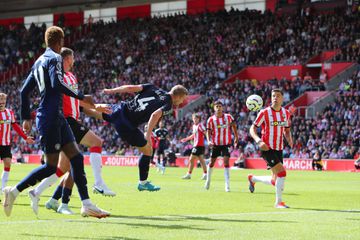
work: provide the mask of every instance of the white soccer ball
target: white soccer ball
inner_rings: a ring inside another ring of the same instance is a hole
[[[262,108],[263,104],[263,102],[262,98],[258,95],[254,94],[255,95],[251,95],[247,98],[246,103],[247,108],[251,111],[258,111]]]

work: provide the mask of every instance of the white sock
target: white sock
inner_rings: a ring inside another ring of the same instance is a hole
[[[104,182],[101,175],[102,167],[102,161],[101,154],[99,153],[91,152],[90,155],[90,161],[93,172],[93,173],[95,180],[95,185],[97,186],[101,186]]]
[[[272,179],[272,177],[270,176],[253,176],[252,178],[252,182],[261,182],[265,184],[272,185],[271,181]]]
[[[228,187],[229,187],[229,183],[230,175],[229,168],[225,167],[224,170],[225,185]]]
[[[92,205],[92,203],[90,199],[84,199],[86,200],[82,200],[82,204],[83,206],[87,206]]]
[[[140,184],[144,185],[149,181],[145,180],[143,181],[139,181]]]
[[[211,177],[213,169],[214,168],[210,168],[210,165],[207,165],[207,177],[206,181],[211,181]]]
[[[282,194],[284,187],[285,177],[277,177],[275,184],[276,194],[276,204],[280,204],[278,203],[282,202]]]
[[[2,183],[0,191],[1,190],[3,190],[6,186],[8,181],[9,175],[9,171],[5,171],[5,169],[2,174]]]
[[[15,197],[17,197],[18,196],[20,192],[19,191],[16,187],[15,185],[14,187],[12,187],[10,191],[14,196]]]
[[[33,190],[35,190],[35,194],[36,196],[40,196],[43,192],[45,190],[50,187],[57,181],[59,177],[55,174],[52,174],[52,175],[42,180],[38,186]]]

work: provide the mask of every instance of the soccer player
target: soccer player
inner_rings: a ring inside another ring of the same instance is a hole
[[[194,167],[197,162],[198,159],[203,169],[203,173],[202,180],[206,180],[207,171],[206,166],[204,159],[204,154],[205,150],[204,143],[204,137],[206,130],[205,126],[199,121],[201,121],[201,117],[198,113],[193,113],[192,116],[193,123],[192,134],[189,136],[180,140],[182,143],[186,142],[190,140],[194,140],[192,149],[189,161],[189,166],[187,174],[182,177],[182,179],[191,179],[191,175]]]
[[[105,120],[112,123],[120,137],[131,145],[137,147],[142,154],[140,157],[138,166],[139,168],[139,176],[140,180],[138,186],[138,191],[156,191],[160,190],[160,187],[154,185],[147,181],[149,169],[149,165],[153,150],[151,146],[151,137],[152,131],[162,116],[169,115],[172,111],[173,106],[178,106],[185,100],[188,94],[188,90],[181,85],[176,85],[168,92],[158,88],[151,84],[146,84],[142,85],[126,85],[111,89],[104,89],[104,94],[127,93],[135,93],[136,95],[132,99],[111,105],[112,109],[112,114],[101,114],[97,113],[95,117]],[[144,123],[147,122],[148,128],[145,136],[137,126]]]
[[[209,146],[211,150],[210,162],[207,167],[207,176],[205,184],[205,190],[210,188],[211,177],[213,169],[216,159],[220,156],[222,156],[224,161],[224,167],[225,189],[226,192],[230,192],[230,181],[229,183],[230,175],[229,169],[230,167],[229,162],[230,152],[229,150],[232,143],[232,138],[231,129],[234,135],[234,146],[237,146],[238,142],[238,136],[236,124],[233,117],[229,114],[223,113],[223,106],[222,101],[218,100],[214,102],[214,108],[215,114],[210,117],[207,121],[207,133],[206,135]]]
[[[35,169],[30,173],[14,187],[6,187],[4,190],[5,200],[3,205],[6,216],[10,216],[15,201],[20,192],[55,173],[57,168],[59,156],[59,152],[63,151],[70,160],[72,175],[77,186],[80,197],[82,201],[81,215],[101,218],[109,216],[111,214],[94,205],[90,200],[87,187],[87,181],[84,170],[83,156],[80,152],[76,143],[72,132],[63,115],[62,106],[62,93],[84,101],[84,104],[93,107],[92,98],[84,95],[76,90],[69,87],[64,81],[63,77],[64,75],[62,58],[59,54],[63,46],[64,38],[64,33],[62,29],[56,26],[52,26],[45,31],[45,41],[47,48],[43,54],[36,60],[21,90],[21,115],[23,120],[23,128],[26,132],[30,132],[32,123],[31,121],[29,93],[37,86],[40,92],[41,100],[36,116],[36,125],[39,132],[42,148],[46,156],[46,163]]]
[[[63,94],[63,107],[64,115],[74,135],[77,144],[81,144],[89,147],[90,153],[90,162],[92,167],[95,180],[93,188],[94,193],[99,193],[105,196],[115,196],[116,194],[108,188],[101,176],[101,171],[102,161],[101,157],[102,145],[103,140],[92,131],[85,126],[79,123],[81,102],[77,99]],[[68,201],[69,201],[73,184],[73,180],[70,174],[65,177],[56,190],[53,198],[46,203],[46,207],[57,210],[60,213],[69,213],[72,211],[68,207]],[[37,208],[38,199],[43,191],[57,181],[57,179],[70,170],[69,160],[65,154],[60,154],[59,166],[56,173],[45,179],[33,190],[29,191],[29,195],[32,195],[32,200],[36,201],[31,203],[33,207]],[[64,80],[67,85],[76,90],[78,90],[78,81],[71,71],[74,63],[74,55],[73,50],[66,48],[61,48],[61,55],[63,59],[64,71]],[[59,207],[56,199],[59,199],[63,194],[63,203]],[[85,113],[90,110],[86,108],[82,108]],[[63,185],[71,187],[70,190],[68,187],[64,188]]]
[[[284,144],[283,139],[283,135],[292,149],[293,146],[293,142],[290,130],[290,112],[282,107],[283,99],[283,93],[281,89],[273,89],[271,93],[271,106],[264,109],[259,112],[253,124],[250,128],[250,134],[261,150],[261,155],[270,167],[272,172],[272,176],[255,176],[251,174],[248,175],[249,187],[250,192],[253,193],[255,189],[255,182],[261,182],[266,184],[275,186],[276,195],[275,206],[277,208],[289,208],[282,200],[282,195],[284,188],[284,184],[286,175],[286,171],[283,165],[283,153],[282,153]],[[256,128],[262,127],[261,138],[257,135]]]
[[[163,121],[160,121],[159,124],[159,128],[155,130],[155,135],[158,137],[159,141],[159,145],[157,151],[157,161],[159,165],[161,163],[160,167],[157,169],[161,170],[162,174],[166,173],[165,172],[166,163],[166,159],[164,155],[164,152],[167,147],[168,136],[169,134],[168,130],[164,127],[164,125]]]
[[[1,184],[0,195],[1,195],[8,181],[11,165],[12,156],[11,151],[11,127],[29,144],[33,144],[34,140],[30,137],[29,137],[22,131],[21,127],[17,124],[15,119],[14,112],[10,109],[6,108],[7,94],[0,92],[0,158],[4,164],[4,170],[1,177]]]

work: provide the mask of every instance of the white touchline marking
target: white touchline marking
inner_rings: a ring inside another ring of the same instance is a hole
[[[318,214],[331,212],[326,210],[322,211],[310,210],[312,211],[289,211],[267,212],[255,212],[235,213],[213,214],[205,214],[183,215],[176,215],[178,214],[171,215],[149,216],[131,216],[117,217],[115,218],[111,216],[100,220],[86,218],[72,219],[58,219],[40,220],[42,219],[36,220],[29,220],[11,221],[11,220],[0,222],[0,225],[26,224],[40,223],[49,222],[82,222],[85,220],[90,219],[89,223],[93,223],[97,221],[100,223],[103,223],[109,220],[116,222],[118,220],[130,220],[134,217],[144,217],[144,219],[138,219],[141,220],[153,220],[152,218],[175,218],[198,217],[216,217],[235,216],[258,215],[278,215],[295,214],[314,213]],[[352,209],[350,210],[343,210],[343,212],[332,212],[333,213],[343,213],[355,211],[360,211]]]

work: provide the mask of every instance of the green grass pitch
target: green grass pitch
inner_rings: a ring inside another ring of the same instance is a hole
[[[102,208],[111,212],[112,216],[106,219],[84,218],[80,216],[80,202],[75,188],[70,203],[71,208],[76,214],[72,216],[65,216],[46,209],[44,205],[55,188],[48,189],[41,198],[38,218],[34,215],[30,207],[26,189],[17,199],[10,217],[6,217],[1,208],[0,219],[0,239],[110,239],[138,240],[147,239],[167,240],[172,239],[186,240],[197,239],[205,240],[216,239],[292,239],[360,239],[360,173],[330,172],[288,171],[285,187],[284,199],[291,209],[274,209],[273,204],[275,195],[273,187],[258,183],[254,194],[248,192],[247,174],[251,172],[257,175],[266,175],[271,172],[264,170],[231,170],[231,192],[225,193],[224,186],[223,169],[215,169],[209,192],[203,188],[204,181],[200,180],[201,170],[196,168],[191,180],[182,180],[181,176],[186,173],[186,169],[174,168],[167,168],[165,175],[158,174],[154,168],[150,169],[150,180],[163,188],[158,192],[138,192],[137,188],[138,170],[133,167],[103,167],[103,175],[109,187],[117,192],[117,196],[113,198],[90,194],[92,201]],[[8,185],[14,185],[36,165],[13,165]],[[89,192],[93,183],[92,170],[87,166]]]

